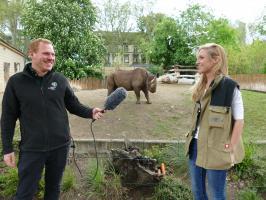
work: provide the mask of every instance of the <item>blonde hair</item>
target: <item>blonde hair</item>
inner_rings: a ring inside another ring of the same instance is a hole
[[[28,49],[28,55],[32,52],[36,53],[38,51],[39,45],[40,43],[44,43],[53,45],[51,41],[47,39],[41,38],[37,38],[39,39],[35,39],[30,42]]]
[[[202,49],[206,50],[208,55],[210,59],[218,59],[217,65],[216,63],[213,67],[213,68],[215,76],[217,76],[221,74],[226,75],[228,75],[228,71],[227,60],[224,48],[221,46],[217,44],[213,43],[207,43],[207,44],[200,46],[197,52],[197,55]],[[207,83],[207,79],[206,75],[202,74],[201,74],[199,79],[192,89],[192,100],[196,102],[197,101],[202,97]]]

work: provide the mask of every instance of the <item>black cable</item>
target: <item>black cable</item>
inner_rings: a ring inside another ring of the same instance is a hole
[[[72,145],[70,146],[72,149],[72,154],[75,166],[76,166],[78,170],[80,175],[82,176],[81,170],[80,169],[76,161],[75,152],[76,145],[75,144],[74,140],[72,136],[70,136],[72,141]]]
[[[94,134],[92,127],[92,125],[95,120],[91,120],[91,122],[90,127],[93,138],[94,146],[96,161],[96,170],[94,175],[92,179],[92,180],[96,178],[98,171],[99,166],[98,155],[97,151],[96,142]],[[72,136],[70,136],[72,141],[72,143],[71,147],[73,150],[72,152],[74,163],[78,170],[80,175],[82,176],[82,173],[77,163],[75,155],[75,148],[76,146],[74,140]]]
[[[91,179],[95,179],[97,175],[99,166],[98,155],[97,150],[95,137],[93,132],[92,125],[95,120],[92,120],[90,125],[91,131],[93,137],[94,145],[95,154],[96,160],[96,170],[93,178]]]

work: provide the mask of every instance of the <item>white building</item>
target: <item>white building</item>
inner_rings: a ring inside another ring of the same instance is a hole
[[[25,62],[25,56],[22,52],[0,38],[0,93],[4,91],[7,82],[9,78],[9,77],[18,72],[23,70]]]

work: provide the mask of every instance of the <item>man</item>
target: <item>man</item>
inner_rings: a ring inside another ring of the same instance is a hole
[[[81,104],[73,92],[66,78],[61,74],[53,71],[53,66],[55,62],[55,53],[51,41],[42,38],[31,41],[28,52],[32,62],[26,65],[23,72],[18,73],[9,78],[3,97],[2,107],[1,128],[3,146],[4,162],[11,167],[16,167],[15,156],[12,145],[16,120],[19,119],[20,123],[21,137],[18,167],[19,182],[15,199],[20,200],[32,200],[37,188],[43,170],[45,167],[45,189],[44,200],[51,200],[59,199],[60,189],[60,183],[66,163],[70,140],[68,115],[66,109],[71,113],[84,118],[89,118],[98,119],[102,117],[102,110],[98,108],[92,109]]]

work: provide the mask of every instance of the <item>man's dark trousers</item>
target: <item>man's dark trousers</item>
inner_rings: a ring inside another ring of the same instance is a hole
[[[42,175],[43,168],[45,167],[45,189],[44,200],[58,200],[60,193],[60,184],[66,164],[68,151],[69,147],[67,145],[51,151],[43,152],[20,151],[18,166],[19,182],[16,195],[15,200],[32,200],[38,188],[38,183]]]

